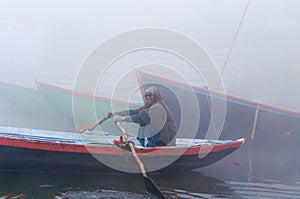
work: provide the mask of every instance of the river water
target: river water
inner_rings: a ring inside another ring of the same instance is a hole
[[[155,198],[154,196],[146,192],[141,176],[137,174],[113,173],[94,174],[88,173],[75,173],[71,174],[55,173],[25,173],[0,171],[0,199],[17,198],[39,198],[43,199],[48,198],[58,199],[103,198],[128,198],[132,199],[139,198]],[[254,176],[249,173],[241,173],[221,171],[216,172],[213,168],[208,167],[184,173],[150,173],[149,175],[168,198],[205,198],[209,199],[218,198],[245,198],[254,199],[261,198],[263,199],[268,198],[272,199],[277,198],[287,199],[291,198],[296,199],[300,199],[300,181],[294,178],[280,179],[270,179]]]

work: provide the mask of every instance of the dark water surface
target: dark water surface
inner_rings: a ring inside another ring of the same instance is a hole
[[[0,199],[13,198],[49,198],[60,199],[99,198],[128,198],[132,199],[139,198],[156,198],[146,192],[141,176],[137,174],[111,173],[101,174],[86,174],[82,173],[78,174],[48,173],[27,173],[0,171]],[[161,189],[168,198],[205,198],[209,199],[216,198],[281,198],[289,198],[300,199],[300,182],[295,179],[285,179],[279,180],[258,178],[247,173],[214,172],[212,168],[201,170],[184,173],[169,173],[161,174],[151,173],[149,175]]]

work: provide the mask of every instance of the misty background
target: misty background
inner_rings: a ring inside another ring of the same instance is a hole
[[[148,27],[162,28],[175,31],[192,39],[205,49],[216,65],[220,74],[224,71],[222,78],[227,94],[262,103],[295,111],[300,111],[300,95],[299,91],[300,79],[300,0],[251,0],[248,8],[245,10],[249,0],[189,0],[185,1],[168,0],[164,1],[158,0],[149,1],[143,0],[133,0],[129,1],[117,0],[108,1],[90,0],[51,0],[47,1],[29,0],[0,0],[0,81],[36,88],[35,80],[71,89],[82,65],[92,51],[102,43],[116,35],[131,30]],[[132,66],[150,62],[171,65],[179,69],[189,68],[180,59],[161,52],[146,52],[142,55],[138,53],[125,57],[114,64],[115,71],[126,65]],[[234,40],[233,48],[225,68],[224,64]],[[240,23],[242,24],[235,39],[234,38]],[[195,86],[203,86],[198,84],[196,79]]]

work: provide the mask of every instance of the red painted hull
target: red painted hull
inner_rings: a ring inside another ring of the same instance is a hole
[[[133,157],[126,146],[122,146],[99,144],[86,144],[69,141],[62,141],[52,138],[48,140],[35,138],[35,139],[23,137],[19,135],[6,135],[2,134],[0,137],[0,169],[5,170],[55,171],[72,172],[101,172],[109,170],[114,170],[101,162],[101,158],[105,158],[118,165],[122,164],[126,167],[136,167]],[[208,144],[193,146],[158,147],[152,148],[142,148],[136,147],[136,151],[143,162],[146,163],[148,169],[152,171],[156,164],[169,158],[176,160],[160,170],[185,169],[193,169],[209,165],[225,157],[240,147],[244,143],[243,139],[235,141],[230,141],[222,143]],[[199,159],[199,155],[207,155]]]

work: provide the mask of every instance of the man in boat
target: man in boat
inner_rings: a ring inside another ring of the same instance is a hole
[[[121,111],[117,112],[109,112],[107,116],[110,117],[118,115],[123,117],[116,119],[116,122],[131,122],[138,123],[140,127],[137,138],[144,147],[167,146],[165,145],[174,146],[175,144],[175,136],[177,132],[177,127],[176,122],[172,113],[168,107],[163,100],[160,93],[157,88],[153,87],[149,87],[145,92],[144,96],[146,100],[145,105],[136,109],[126,110]]]

